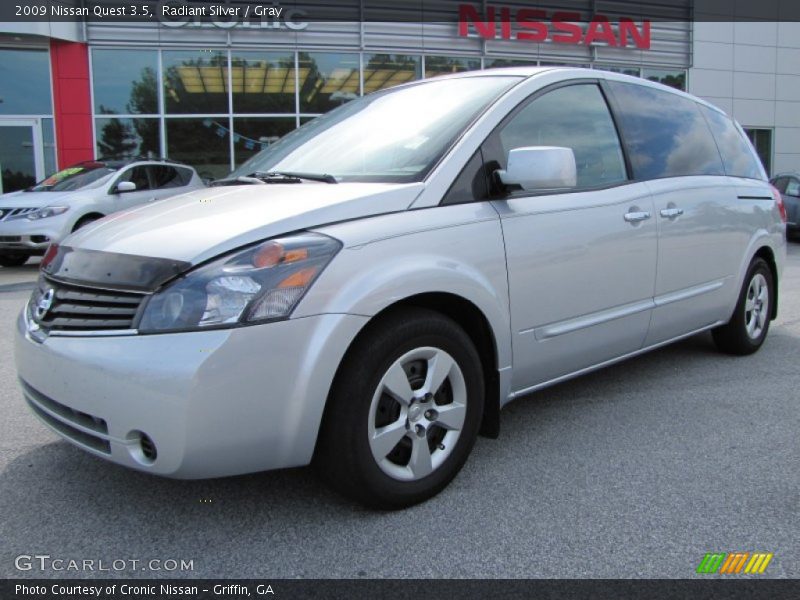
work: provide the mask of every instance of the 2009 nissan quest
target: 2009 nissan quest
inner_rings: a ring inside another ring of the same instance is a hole
[[[500,409],[516,397],[707,329],[723,352],[745,355],[761,347],[776,312],[779,275],[785,258],[785,210],[739,125],[710,104],[655,83],[594,70],[529,68],[483,71],[408,84],[352,101],[286,136],[212,188],[104,218],[52,246],[44,259],[40,281],[17,325],[16,357],[23,393],[32,411],[65,439],[96,455],[145,472],[180,478],[206,478],[315,463],[334,488],[368,505],[393,508],[420,502],[443,489],[463,465],[478,434],[498,435]]]

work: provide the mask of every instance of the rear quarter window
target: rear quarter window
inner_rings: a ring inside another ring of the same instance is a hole
[[[639,180],[698,175],[724,175],[725,171],[718,149],[707,123],[695,102],[679,95],[642,85],[617,82],[608,82],[618,106],[620,123],[633,165],[635,178]]]
[[[763,179],[763,173],[760,163],[747,138],[740,131],[731,119],[719,111],[703,105],[698,106],[706,118],[719,148],[727,175],[746,178]]]

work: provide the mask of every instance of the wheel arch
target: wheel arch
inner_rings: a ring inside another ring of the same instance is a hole
[[[352,349],[377,324],[393,313],[407,307],[424,308],[435,311],[456,321],[474,343],[482,364],[484,374],[485,398],[480,433],[484,437],[497,438],[499,434],[499,418],[501,399],[497,340],[488,319],[477,305],[462,296],[448,292],[425,292],[412,295],[398,300],[386,306],[370,318],[350,343],[336,371],[335,379],[339,377],[340,371]]]
[[[85,219],[90,218],[93,220],[99,219],[105,217],[106,215],[102,213],[95,210],[80,215],[74,222],[71,229],[71,232],[75,232],[77,229],[79,224]]]
[[[770,317],[772,321],[777,318],[778,312],[779,285],[778,268],[774,252],[770,246],[762,245],[755,253],[751,261],[757,258],[761,258],[765,260],[769,266],[772,274],[774,297],[772,304]]]

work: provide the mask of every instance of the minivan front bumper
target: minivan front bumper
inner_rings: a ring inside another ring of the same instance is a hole
[[[56,433],[88,452],[128,467],[164,476],[190,479],[232,475],[308,464],[312,457],[327,395],[337,368],[347,348],[368,318],[349,315],[321,315],[241,328],[157,335],[48,337],[41,343],[29,336],[24,312],[18,320],[15,343],[15,356],[24,396],[31,410]]]

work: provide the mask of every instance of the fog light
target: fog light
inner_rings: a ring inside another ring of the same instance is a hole
[[[143,465],[148,466],[153,464],[157,458],[157,449],[153,440],[146,434],[137,430],[133,430],[128,433],[126,437],[128,443],[127,446],[128,451],[134,460]]]
[[[142,453],[147,460],[154,461],[157,457],[157,450],[155,445],[151,438],[142,432],[140,435],[140,440],[139,440]]]
[[[33,235],[32,234],[31,239],[32,242],[38,244],[47,243],[51,240],[48,236],[40,235]]]

